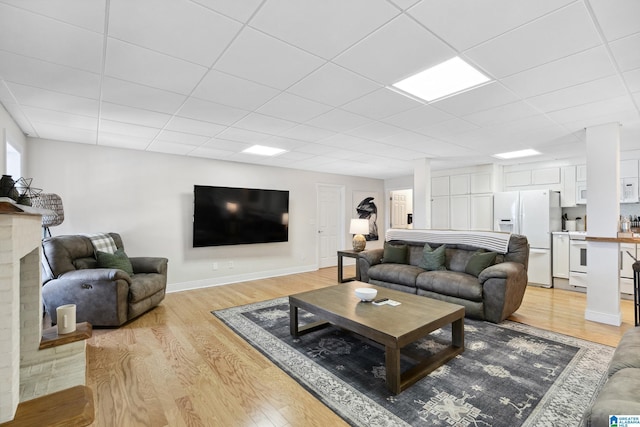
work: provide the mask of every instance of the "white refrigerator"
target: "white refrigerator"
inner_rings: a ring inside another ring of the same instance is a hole
[[[552,279],[551,232],[560,231],[562,226],[560,200],[560,192],[548,190],[528,190],[526,191],[519,191],[499,192],[494,195],[494,230],[519,234],[526,236],[530,246],[530,251],[528,269],[528,278],[530,284],[546,287],[552,287]]]

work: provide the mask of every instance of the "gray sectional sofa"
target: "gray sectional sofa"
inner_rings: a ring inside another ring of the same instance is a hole
[[[384,259],[385,249],[375,249],[362,251],[358,257],[360,280],[364,282],[462,305],[464,306],[467,317],[498,323],[504,320],[520,307],[528,281],[527,270],[528,266],[529,246],[526,236],[512,234],[508,238],[508,249],[503,253],[498,253],[487,268],[479,270],[476,263],[475,269],[469,268],[471,259],[489,251],[472,245],[447,243],[444,252],[443,264],[440,269],[426,270],[424,266],[425,241],[395,240],[385,242],[388,254],[392,253],[390,247],[398,248],[406,245],[406,258],[403,263],[395,259]],[[427,242],[432,250],[436,250],[443,244]]]
[[[595,400],[585,414],[582,425],[589,427],[610,427],[609,416],[614,415],[640,415],[640,326],[626,331],[615,351],[608,368],[608,378]]]

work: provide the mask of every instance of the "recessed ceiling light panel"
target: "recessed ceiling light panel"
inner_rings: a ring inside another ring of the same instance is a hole
[[[533,149],[524,149],[526,150],[521,150],[517,151],[501,153],[492,156],[498,158],[503,159],[512,159],[516,158],[532,156],[542,154],[538,151]]]
[[[283,149],[278,148],[259,145],[254,145],[242,151],[244,153],[259,155],[266,156],[273,156],[281,154],[287,151]]]
[[[398,82],[392,86],[411,95],[430,102],[482,85],[490,81],[489,77],[486,76],[460,58],[455,57]]]

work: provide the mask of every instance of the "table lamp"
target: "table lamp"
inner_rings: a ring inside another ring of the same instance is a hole
[[[369,234],[369,221],[366,219],[351,219],[350,226],[350,234],[354,234],[353,241],[353,250],[358,252],[364,250],[366,245],[366,240],[364,234]]]

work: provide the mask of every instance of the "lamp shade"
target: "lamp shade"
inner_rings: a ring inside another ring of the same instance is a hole
[[[351,219],[350,225],[350,229],[349,233],[352,234],[369,234],[369,221],[366,219]]]

